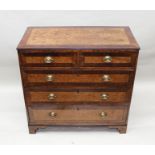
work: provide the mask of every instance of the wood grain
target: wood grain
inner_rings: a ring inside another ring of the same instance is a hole
[[[31,63],[34,64],[32,63],[40,64],[45,63],[44,59],[46,58],[44,57],[26,57],[25,60],[26,63]],[[55,60],[51,63],[72,63],[72,58],[68,57],[51,57]]]
[[[103,124],[108,122],[106,121],[117,122],[124,122],[126,118],[125,116],[126,110],[127,109],[118,109],[120,108],[112,109],[104,108],[98,109],[94,109],[70,110],[59,110],[53,109],[55,110],[48,108],[49,109],[40,108],[42,109],[29,108],[29,110],[31,114],[31,122],[43,124],[49,123],[47,124],[53,123],[66,122],[64,121],[72,123],[73,122],[84,122],[90,123],[92,122],[101,123]],[[101,112],[107,113],[105,117],[101,117]],[[54,112],[56,116],[52,117],[50,115],[51,112]]]
[[[105,63],[107,64],[108,63],[104,62],[103,58],[105,57],[97,56],[99,57],[95,56],[88,56],[84,58],[84,63],[93,63],[91,64],[97,63],[95,64],[100,63],[102,64]],[[112,61],[109,63],[130,63],[131,62],[131,58],[129,57],[112,57]]]
[[[127,74],[52,74],[48,73],[50,74],[27,74],[27,82],[30,83],[42,83],[40,82],[47,83],[127,83],[129,80],[129,75]],[[110,79],[109,81],[104,81],[103,76],[105,75],[109,75]],[[53,79],[52,81],[47,81],[47,77],[48,75],[52,75]]]
[[[56,92],[53,91],[49,92],[30,92],[28,93],[30,97],[30,102],[51,102],[49,103],[56,102],[64,103],[67,102],[100,102],[115,102],[113,103],[122,102],[127,102],[128,100],[128,92]],[[53,100],[49,100],[48,97],[50,93],[56,94],[54,95],[56,96]],[[109,96],[108,99],[104,100],[101,97],[101,96],[103,93],[108,95]]]
[[[63,47],[71,48],[69,47],[76,48],[74,47],[84,48],[97,47],[95,48],[101,47],[99,48],[114,47],[121,47],[136,48],[138,49],[139,47],[130,30],[129,27],[105,27],[101,26],[95,27],[77,27],[73,26],[75,27],[29,27],[26,32],[18,47],[18,49],[27,48],[31,47],[32,48],[40,47],[39,48],[51,47],[49,48],[56,47],[54,48]]]

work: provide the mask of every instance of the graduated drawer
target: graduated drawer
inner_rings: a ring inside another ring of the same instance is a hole
[[[43,51],[42,53],[35,53],[31,52],[27,53],[21,53],[20,56],[21,60],[21,64],[27,66],[47,66],[52,67],[50,66],[56,67],[67,66],[65,67],[73,66],[75,65],[77,60],[76,61],[75,53],[71,52],[61,53],[62,52],[56,53],[57,52],[48,53]]]
[[[69,92],[63,91],[28,91],[27,93],[28,99],[30,104],[37,103],[127,103],[129,99],[129,92],[106,92],[108,91],[100,92],[91,91],[83,92],[84,91],[80,92],[76,91],[72,92],[68,91]]]
[[[80,74],[68,73],[69,74],[61,73],[50,73],[50,71],[47,75],[47,73],[29,73],[25,74],[26,83],[35,83],[33,84],[42,83],[52,84],[63,83],[68,83],[66,84],[75,83],[96,83],[100,84],[109,83],[119,83],[124,84],[129,82],[130,74],[124,73],[118,74],[120,73],[102,73],[98,74],[94,73],[89,74],[87,73]]]
[[[29,108],[30,119],[30,123],[43,124],[49,123],[48,124],[53,123],[57,124],[61,123],[62,126],[62,124],[73,123],[72,126],[75,122],[76,125],[82,123],[86,124],[87,125],[89,123],[100,124],[98,123],[105,124],[109,124],[113,122],[117,123],[121,123],[125,122],[126,119],[127,109],[123,108],[107,108],[102,107],[95,109],[96,108],[88,109],[55,109],[48,107],[49,108],[41,107],[33,108],[35,107],[31,108]]]
[[[137,53],[127,52],[128,51],[124,52],[114,51],[110,51],[108,52],[85,52],[81,53],[81,66],[90,67],[92,67],[97,66],[95,67],[109,66],[107,67],[114,66],[122,67],[131,66],[135,66],[136,64],[137,57]]]

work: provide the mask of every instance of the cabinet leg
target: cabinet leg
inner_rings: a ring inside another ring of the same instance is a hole
[[[38,129],[38,127],[36,126],[29,126],[29,133],[31,134],[35,134]]]
[[[117,131],[118,130],[120,134],[125,134],[127,130],[127,126],[119,126],[121,127],[117,127]]]
[[[125,134],[127,130],[127,125],[123,125],[121,126],[109,126],[109,128],[112,128],[115,129],[113,128],[117,129],[120,134]]]
[[[36,133],[38,129],[43,129],[47,127],[48,126],[34,126],[36,125],[32,126],[34,125],[29,125],[29,133],[31,134],[35,134]]]

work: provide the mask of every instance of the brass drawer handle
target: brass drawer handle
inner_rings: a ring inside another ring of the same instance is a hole
[[[55,112],[49,112],[49,116],[53,118],[57,116],[57,113]]]
[[[107,82],[111,80],[111,77],[108,75],[103,75],[102,77],[103,81]]]
[[[46,56],[44,59],[45,64],[46,63],[50,63],[54,62],[54,59],[50,56]]]
[[[50,75],[50,74],[46,76],[46,81],[51,82],[49,81],[53,81],[53,75]]]
[[[55,94],[51,93],[48,95],[48,99],[50,100],[54,100],[56,98]]]
[[[103,100],[107,100],[109,97],[109,95],[105,93],[101,94],[101,99]]]
[[[101,112],[100,115],[101,118],[103,118],[107,117],[107,113],[105,112]]]
[[[112,57],[110,56],[104,56],[103,60],[104,60],[105,63],[108,63],[112,62]]]

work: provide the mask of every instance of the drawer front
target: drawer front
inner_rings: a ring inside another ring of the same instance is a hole
[[[81,66],[92,67],[96,67],[109,66],[107,67],[113,66],[124,67],[131,66],[135,66],[136,64],[136,53],[127,53],[115,52],[117,53],[113,52],[108,52],[104,53],[82,53],[81,56]]]
[[[59,109],[47,108],[49,109],[41,108],[36,108],[32,107],[34,108],[29,108],[30,118],[31,123],[57,123],[68,122],[75,123],[80,122],[87,123],[92,122],[97,123],[101,123],[120,122],[125,122],[127,110],[124,108],[105,108],[101,107],[100,109],[77,109],[79,110],[73,109]]]
[[[40,103],[44,102],[51,103],[63,103],[67,102],[72,103],[82,103],[80,102],[87,103],[105,103],[103,102],[107,103],[109,102],[116,103],[125,103],[128,101],[129,95],[128,97],[129,93],[127,92],[52,92],[54,91],[48,92],[40,92],[30,91],[29,93],[28,91],[29,101],[31,103]]]
[[[42,53],[34,53],[36,54],[31,53],[27,54],[28,53],[21,55],[21,59],[22,65],[29,66],[48,66],[46,67],[50,66],[51,68],[51,66],[55,67],[68,66],[73,66],[75,65],[77,60],[76,61],[76,57],[74,53],[57,53],[59,54],[53,53],[46,54]]]
[[[52,83],[50,84],[58,83],[68,83],[66,84],[73,83],[97,83],[101,84],[108,83],[128,83],[130,74],[117,74],[113,73],[105,74],[104,73],[100,74],[67,74],[51,73],[47,74],[47,73],[42,74],[38,73],[28,73],[24,75],[26,76],[26,82],[29,83]]]

